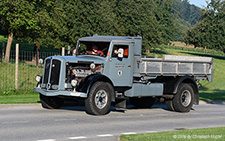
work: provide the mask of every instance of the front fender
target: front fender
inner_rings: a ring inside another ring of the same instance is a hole
[[[80,82],[79,86],[76,88],[76,91],[87,93],[88,93],[92,85],[97,81],[109,82],[113,87],[114,87],[114,86],[111,80],[107,77],[103,75],[93,74],[95,75],[90,75],[88,76]]]

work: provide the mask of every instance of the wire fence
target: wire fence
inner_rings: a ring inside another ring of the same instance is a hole
[[[36,84],[35,77],[37,74],[42,75],[43,71],[43,64],[39,63],[40,62],[36,60],[42,59],[43,61],[46,57],[50,56],[59,55],[62,53],[60,52],[47,52],[19,51],[19,57],[18,72],[18,76],[17,89],[16,86],[16,80],[15,76],[16,72],[16,66],[15,61],[16,55],[16,51],[12,50],[11,49],[9,63],[4,63],[4,50],[0,50],[0,94],[9,94],[17,92],[26,93],[34,92],[33,91],[33,87],[35,87],[37,83]],[[38,53],[38,57],[36,56]]]

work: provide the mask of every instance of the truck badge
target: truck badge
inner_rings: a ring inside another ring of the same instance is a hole
[[[120,69],[118,72],[118,76],[122,76],[122,71]]]

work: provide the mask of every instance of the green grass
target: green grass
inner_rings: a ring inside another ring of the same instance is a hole
[[[172,46],[162,45],[161,47],[166,49],[181,50],[179,51],[190,52],[203,54],[205,55],[216,56],[225,58],[225,53],[221,51],[211,49],[197,48],[184,47]]]
[[[223,59],[218,59],[214,58],[214,67],[213,82],[203,81],[201,81],[201,83],[204,87],[203,86],[203,90],[225,90],[224,83],[225,85],[225,60]]]
[[[215,100],[225,100],[225,90],[204,90],[206,91],[201,90],[199,91],[200,95],[200,100],[208,101]]]
[[[29,103],[40,103],[39,96],[39,94],[37,93],[29,93],[27,94],[16,94],[4,95],[0,95],[0,104],[14,104]]]
[[[155,133],[142,134],[130,135],[121,135],[120,138],[121,141],[175,141],[173,140],[180,141],[186,140],[191,141],[204,141],[221,140],[225,140],[225,127],[219,127],[215,128],[206,128],[200,129],[184,130],[174,131]]]
[[[43,70],[42,66],[38,68],[34,65],[32,65],[22,62],[19,63],[18,83],[18,91],[25,93],[33,91],[33,87],[36,86],[35,76],[38,74],[42,74]],[[18,93],[15,89],[15,64],[9,63],[1,63],[0,61],[0,95],[14,94]]]

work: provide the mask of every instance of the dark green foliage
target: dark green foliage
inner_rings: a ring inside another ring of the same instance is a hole
[[[2,31],[4,35],[7,35],[11,32],[18,35],[22,33],[19,31],[26,30],[35,29],[39,28],[37,26],[38,20],[33,13],[35,12],[35,8],[33,2],[31,2],[23,0],[19,1],[11,0],[10,1],[6,0],[1,0],[0,3],[0,12],[1,20],[0,18],[1,29],[1,33]]]
[[[173,35],[174,24],[172,15],[170,14],[171,8],[171,0],[167,1],[159,0],[113,0],[115,1],[109,0],[101,1],[103,0],[89,1],[85,0],[77,1],[63,1],[59,0],[58,3],[63,3],[63,14],[64,16],[60,17],[64,24],[62,26],[58,31],[60,36],[61,41],[66,40],[64,41],[73,47],[75,47],[77,39],[84,36],[90,36],[94,34],[105,35],[130,36],[135,36],[139,35],[143,37],[143,45],[145,49],[157,47],[158,44],[167,43],[172,39],[171,33]],[[56,21],[59,18],[59,17],[56,17]]]
[[[77,39],[84,36],[90,36],[94,34],[105,35],[134,36],[139,35],[143,37],[143,45],[145,49],[154,48],[158,47],[159,44],[167,44],[169,40],[173,40],[174,34],[176,30],[173,15],[174,11],[172,7],[173,0],[99,0],[94,1],[86,0],[35,0],[26,5],[27,0],[23,0],[20,2],[26,6],[20,8],[26,12],[21,13],[20,11],[14,10],[12,13],[21,15],[21,20],[27,22],[18,22],[19,26],[16,27],[16,25],[9,22],[7,14],[1,13],[1,23],[8,22],[7,24],[2,24],[1,28],[4,29],[4,32],[8,32],[10,28],[8,26],[12,27],[14,35],[18,40],[27,41],[38,46],[53,46],[56,48],[69,45],[73,48],[76,46]],[[17,5],[12,5],[13,1],[10,6],[2,2],[1,6],[9,10],[11,5],[16,10],[18,3],[16,3]],[[29,16],[23,19],[25,15]]]
[[[185,38],[185,42],[188,44],[193,44],[193,45],[210,49],[222,50],[221,51],[225,52],[225,2],[221,0],[211,0],[206,9],[204,10],[202,16],[201,14],[202,21],[195,26],[187,32],[187,34]]]

